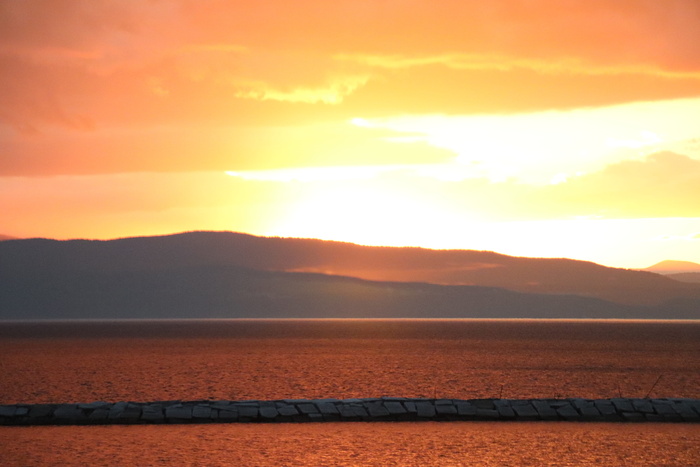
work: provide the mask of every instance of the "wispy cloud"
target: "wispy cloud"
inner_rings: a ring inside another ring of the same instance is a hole
[[[509,71],[517,69],[527,69],[542,73],[553,74],[560,74],[564,73],[586,75],[650,75],[673,79],[700,79],[700,70],[670,70],[658,65],[643,63],[615,64],[595,63],[579,57],[565,57],[548,59],[540,58],[524,58],[516,56],[481,54],[468,54],[452,53],[445,54],[421,56],[405,55],[389,55],[339,54],[334,56],[335,60],[360,64],[370,68],[385,69],[405,69],[433,65],[439,65],[449,68],[460,70],[486,70]]]

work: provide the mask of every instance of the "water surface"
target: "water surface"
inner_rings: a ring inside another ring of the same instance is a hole
[[[220,399],[344,398],[382,396],[470,398],[606,397],[700,397],[700,322],[442,320],[438,321],[316,320],[312,321],[240,321],[14,324],[0,324],[0,403],[51,403],[130,400],[134,401]],[[700,465],[700,424],[656,424],[423,422],[405,423],[244,424],[63,427],[0,427],[0,457],[3,465],[363,465],[438,466],[571,465],[687,466]]]
[[[532,422],[528,423],[426,422],[404,423],[361,423],[133,426],[59,427],[0,427],[0,455],[5,466],[46,465],[80,466],[147,465],[211,466],[546,466],[695,466],[700,460],[700,426],[677,424],[621,424]]]
[[[52,403],[131,400],[135,401],[221,399],[343,398],[384,396],[461,398],[632,397],[700,397],[700,322],[514,321],[464,320],[419,321],[348,320],[338,321],[234,321],[60,324],[37,326],[0,325],[0,366],[2,373],[0,403]]]

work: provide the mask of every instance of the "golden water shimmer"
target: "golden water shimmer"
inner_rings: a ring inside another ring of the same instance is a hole
[[[446,320],[432,321],[315,320],[311,321],[233,321],[61,324],[21,326],[4,324],[0,328],[1,403],[56,403],[97,401],[218,400],[306,398],[403,397],[482,398],[646,397],[679,397],[700,398],[700,322],[517,321]]]
[[[0,324],[1,403],[45,403],[132,400],[260,399],[381,396],[474,398],[483,397],[645,397],[700,397],[700,322],[509,321],[467,320],[441,321],[242,321],[15,324]],[[424,422],[398,423],[367,423],[26,427],[0,427],[0,459],[7,466],[42,465],[284,465],[435,466],[569,465],[690,466],[700,464],[700,427],[696,424],[657,424]]]
[[[588,466],[694,466],[700,461],[700,426],[693,424],[617,424],[542,422],[522,423],[427,422],[423,423],[335,423],[313,424],[111,426],[86,427],[0,427],[0,456],[5,466],[44,465],[82,466],[87,465],[270,466],[528,466],[565,465]]]

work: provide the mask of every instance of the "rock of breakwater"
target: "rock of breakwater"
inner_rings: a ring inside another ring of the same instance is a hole
[[[286,422],[391,421],[581,421],[610,422],[700,422],[700,400],[681,398],[655,399],[629,399],[625,398],[603,399],[534,399],[522,400],[500,399],[435,399],[382,397],[357,399],[292,399],[265,401],[207,401],[101,402],[62,404],[28,404],[0,405],[0,425],[69,425],[122,424]]]

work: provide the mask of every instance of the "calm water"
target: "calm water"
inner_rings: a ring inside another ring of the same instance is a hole
[[[48,403],[102,400],[255,399],[392,396],[469,398],[490,397],[645,397],[700,397],[700,322],[477,321],[212,321],[196,322],[53,324],[49,326],[0,325],[0,403]],[[307,425],[238,425],[0,428],[0,457],[3,465],[96,464],[267,465],[700,465],[700,427],[696,425],[645,425],[538,423],[411,423],[357,424]]]
[[[547,466],[697,466],[700,459],[700,427],[674,424],[642,424],[638,425],[551,423],[474,423],[465,422],[437,423],[431,422],[405,423],[350,423],[255,425],[205,425],[0,428],[0,457],[4,466],[35,465],[58,465],[129,466],[133,465],[232,466],[356,466]]]

